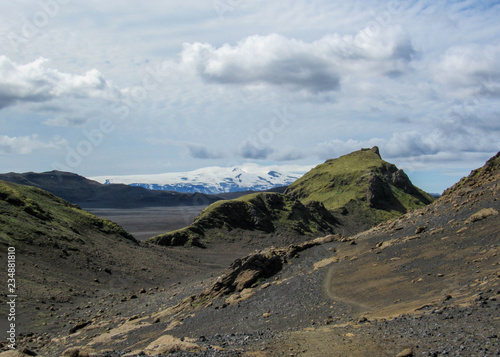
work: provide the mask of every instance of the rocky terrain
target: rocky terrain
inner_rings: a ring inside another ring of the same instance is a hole
[[[111,274],[107,284],[99,285],[107,273],[97,276],[94,289],[77,293],[69,308],[64,309],[64,302],[48,299],[33,305],[34,323],[19,338],[19,352],[44,356],[284,356],[494,356],[500,355],[499,326],[500,281],[498,252],[500,177],[500,152],[481,168],[459,182],[433,203],[411,210],[396,218],[354,235],[335,234],[256,251],[236,252],[237,244],[219,245],[213,249],[145,246],[118,233],[114,240],[133,246],[142,267],[132,267],[122,278],[136,283],[113,286],[117,274]],[[47,278],[44,287],[53,289],[62,283]],[[124,256],[124,261],[134,265],[132,256]],[[32,217],[20,204],[19,210]]]

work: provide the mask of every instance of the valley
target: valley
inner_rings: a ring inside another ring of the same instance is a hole
[[[87,210],[99,217],[109,219],[117,223],[134,236],[138,240],[142,241],[157,235],[176,230],[184,227],[190,224],[206,206],[180,206],[178,207],[153,207],[121,209],[119,208],[91,208]]]
[[[41,189],[3,182],[0,191],[0,243],[5,247],[16,245],[19,284],[18,355],[8,351],[4,342],[0,356],[93,356],[97,357],[140,356],[427,356],[452,355],[493,356],[500,352],[499,327],[500,276],[499,271],[500,153],[434,200],[413,186],[404,173],[382,161],[377,148],[362,150],[314,168],[309,182],[302,180],[283,193],[256,193],[203,206],[120,209],[92,209],[97,217]],[[364,164],[349,167],[350,180],[345,180],[344,161],[354,158]],[[331,192],[342,192],[337,207]],[[152,232],[162,232],[154,238],[143,240]],[[120,222],[126,230],[104,217]],[[1,316],[6,316],[6,306],[2,306]]]
[[[0,15],[0,296],[0,357],[500,357],[500,0],[324,1],[157,0],[133,1],[3,0]]]

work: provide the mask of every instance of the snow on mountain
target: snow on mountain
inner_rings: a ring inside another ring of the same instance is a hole
[[[170,173],[147,175],[105,176],[94,177],[89,178],[104,184],[120,183],[134,186],[138,186],[154,190],[163,190],[189,193],[196,192],[211,194],[252,190],[257,191],[270,189],[276,187],[289,185],[300,177],[312,168],[312,166],[301,166],[297,165],[279,166],[260,166],[256,164],[246,164],[236,167],[209,167],[187,172]]]

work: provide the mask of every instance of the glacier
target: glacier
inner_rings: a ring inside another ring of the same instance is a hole
[[[314,166],[290,165],[275,165],[265,166],[250,163],[233,167],[225,167],[213,166],[186,172],[178,172],[144,175],[113,175],[92,177],[88,178],[103,184],[114,184],[118,183],[142,187],[153,190],[162,190],[186,193],[196,193],[215,194],[232,192],[268,190],[277,187],[290,185]]]

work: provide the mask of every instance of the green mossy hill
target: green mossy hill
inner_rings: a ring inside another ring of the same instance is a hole
[[[337,222],[331,213],[320,203],[311,201],[306,204],[292,198],[279,193],[255,193],[232,200],[219,201],[204,209],[191,225],[179,230],[150,238],[148,241],[152,243],[167,246],[175,246],[186,245],[203,247],[207,243],[212,243],[232,241],[238,237],[242,231],[256,233],[263,235],[273,233],[306,236],[317,236],[331,233]],[[238,229],[239,234],[232,234]]]
[[[0,245],[24,245],[51,246],[61,249],[78,249],[78,244],[85,244],[85,238],[96,233],[117,236],[136,243],[135,239],[118,225],[108,220],[99,218],[78,208],[78,206],[69,203],[46,191],[37,188],[0,181]]]
[[[369,226],[398,216],[418,207],[428,204],[433,201],[433,197],[413,185],[406,174],[394,165],[382,160],[378,148],[363,149],[335,159],[331,159],[311,170],[290,186],[284,193],[304,203],[315,201],[323,203],[326,208],[335,213],[340,213],[345,216],[349,216],[351,221],[356,221]]]

